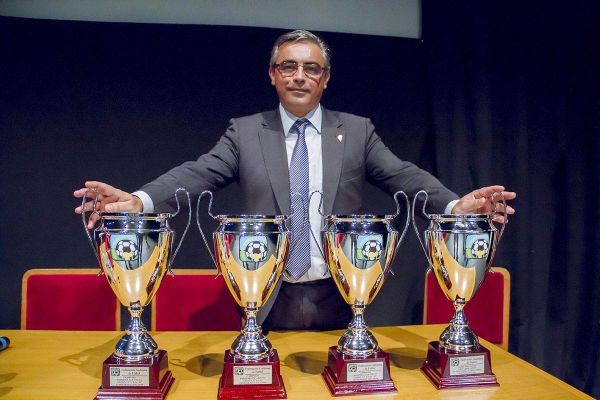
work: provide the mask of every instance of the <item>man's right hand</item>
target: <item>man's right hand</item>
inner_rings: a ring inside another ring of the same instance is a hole
[[[77,198],[82,198],[87,195],[91,200],[86,202],[83,206],[83,211],[81,206],[74,209],[77,214],[93,211],[93,200],[96,194],[91,189],[97,189],[98,197],[96,204],[96,211],[101,212],[143,212],[143,203],[139,198],[105,183],[96,181],[87,181],[84,188],[74,191],[73,195]],[[88,229],[92,229],[99,218],[97,214],[92,214],[87,225]]]

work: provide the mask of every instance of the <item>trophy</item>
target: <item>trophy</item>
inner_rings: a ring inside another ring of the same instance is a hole
[[[100,217],[101,225],[94,230],[93,239],[88,230],[83,210],[82,217],[85,230],[91,245],[99,261],[101,268],[115,294],[122,304],[129,309],[131,320],[124,335],[117,344],[114,353],[103,362],[102,383],[96,396],[96,400],[121,399],[164,399],[173,383],[174,379],[168,367],[168,356],[165,350],[159,350],[157,344],[149,334],[141,319],[142,309],[149,304],[159,287],[165,273],[169,271],[189,226],[191,219],[191,204],[188,192],[180,187],[175,193],[177,208],[176,214],[162,213],[101,213],[92,211]],[[174,233],[169,226],[169,219],[177,215],[180,210],[179,201],[177,195],[179,191],[185,191],[190,209],[186,228],[174,253],[172,251]],[[93,189],[97,193],[92,204],[95,211],[99,194]],[[82,211],[87,197],[87,191],[82,201]]]
[[[492,263],[493,257],[507,221],[506,202],[500,192],[504,209],[503,213],[497,212],[496,192],[492,197],[494,208],[493,214],[426,214],[425,207],[428,196],[425,191],[419,191],[413,201],[413,225],[425,254],[442,290],[455,307],[455,312],[450,324],[443,332],[438,341],[429,342],[427,357],[421,368],[424,373],[438,389],[462,387],[497,386],[498,382],[491,370],[490,351],[480,344],[476,335],[470,328],[463,309],[468,301],[473,297],[482,283]],[[425,232],[425,246],[421,240],[414,217],[416,200],[421,194],[425,195],[423,214],[431,221]],[[504,222],[499,230],[493,225],[493,218],[498,215],[504,216]]]
[[[345,395],[398,392],[390,376],[390,366],[389,355],[379,348],[377,341],[364,322],[365,307],[375,298],[391,268],[393,259],[409,225],[409,216],[410,203],[405,193],[400,191],[394,195],[397,211],[395,215],[330,215],[325,218],[325,226],[322,230],[323,256],[328,266],[331,276],[344,299],[352,308],[353,318],[337,345],[329,348],[328,362],[321,375],[333,396]],[[407,217],[405,226],[401,235],[392,225],[392,221],[400,214],[399,193],[406,199]]]
[[[229,349],[225,351],[223,372],[219,382],[218,399],[245,398],[287,398],[285,387],[280,372],[280,363],[278,354],[262,331],[256,320],[258,309],[267,301],[280,279],[289,250],[289,232],[285,224],[287,217],[280,215],[213,215],[211,211],[213,196],[211,191],[203,191],[198,200],[197,223],[204,242],[219,272],[223,277],[232,295],[245,314],[245,324]],[[220,223],[213,234],[214,255],[202,229],[199,218],[199,209],[200,201],[205,194],[210,196],[208,214]]]

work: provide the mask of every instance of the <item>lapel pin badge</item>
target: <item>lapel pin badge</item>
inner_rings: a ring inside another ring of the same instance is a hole
[[[336,136],[338,137],[337,138],[339,142],[342,142],[343,136],[344,135],[340,134]]]

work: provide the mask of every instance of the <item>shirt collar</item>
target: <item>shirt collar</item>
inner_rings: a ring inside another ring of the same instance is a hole
[[[295,122],[300,118],[288,112],[280,102],[279,107],[279,112],[281,117],[282,125],[285,136],[288,136],[291,128]],[[321,133],[322,117],[322,109],[319,103],[317,106],[308,113],[302,118],[308,119],[314,128],[316,129],[317,133]]]

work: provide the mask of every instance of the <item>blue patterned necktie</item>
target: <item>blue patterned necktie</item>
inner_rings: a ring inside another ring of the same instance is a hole
[[[289,255],[286,268],[287,272],[292,278],[297,280],[309,270],[311,264],[310,255],[310,234],[308,221],[305,222],[305,213],[308,219],[308,211],[304,207],[308,207],[309,189],[309,164],[308,151],[305,138],[305,129],[311,123],[306,119],[298,119],[293,125],[289,132],[292,134],[297,134],[297,140],[292,154],[289,171],[290,181],[291,208],[292,212],[290,219],[290,224],[291,244],[292,250]]]

